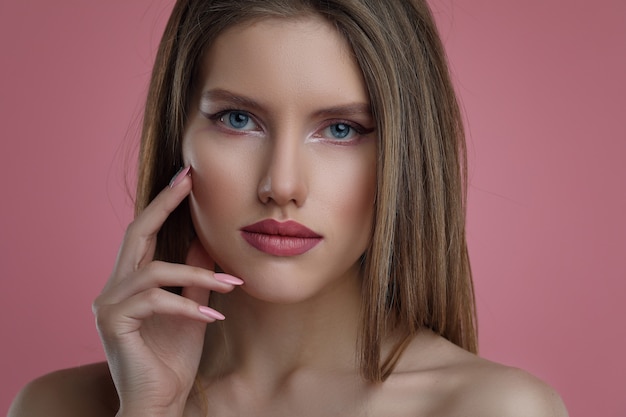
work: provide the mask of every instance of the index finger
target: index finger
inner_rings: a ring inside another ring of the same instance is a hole
[[[168,186],[158,194],[128,227],[118,257],[117,268],[123,277],[153,259],[156,242],[156,235],[168,217],[190,193],[192,184],[190,176],[190,167],[186,167],[177,173]]]

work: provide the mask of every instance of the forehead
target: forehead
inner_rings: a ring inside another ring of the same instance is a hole
[[[361,71],[346,40],[332,24],[320,16],[313,15],[299,18],[266,18],[235,25],[222,32],[208,48],[203,59],[202,90],[218,88],[260,96],[266,99],[288,100],[313,97],[324,98],[331,101],[368,101],[367,94]]]

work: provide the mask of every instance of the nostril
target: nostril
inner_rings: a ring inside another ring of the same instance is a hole
[[[266,155],[264,170],[259,181],[257,191],[259,200],[264,204],[273,203],[279,206],[285,206],[291,204],[298,206],[303,205],[307,193],[305,169],[307,165],[305,160],[308,155],[303,154],[304,149],[301,145],[298,135],[287,132],[280,135],[271,135],[271,140],[267,142]]]

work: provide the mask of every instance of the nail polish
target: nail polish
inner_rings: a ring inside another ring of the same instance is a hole
[[[225,316],[219,312],[209,307],[205,306],[199,306],[199,311],[204,315],[213,319],[218,320],[224,320]]]
[[[187,166],[188,167],[184,167],[180,168],[178,172],[174,175],[169,184],[169,188],[173,188],[180,183],[189,172],[191,167]]]
[[[228,274],[222,273],[215,273],[214,276],[217,281],[227,284],[234,285],[241,285],[245,282],[244,281],[238,278]]]

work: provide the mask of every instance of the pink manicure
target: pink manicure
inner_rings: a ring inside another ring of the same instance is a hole
[[[225,316],[219,312],[209,307],[205,306],[199,306],[199,311],[204,315],[213,319],[218,320],[224,320]]]
[[[170,182],[169,185],[170,188],[173,188],[180,183],[189,172],[191,167],[187,166],[188,167],[182,167],[174,176]]]
[[[228,284],[233,285],[240,285],[244,284],[244,281],[234,276],[223,273],[215,273],[214,276],[217,281]]]

